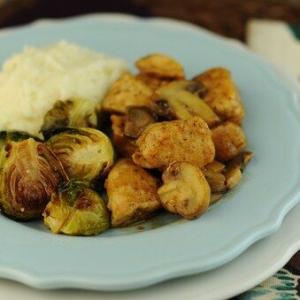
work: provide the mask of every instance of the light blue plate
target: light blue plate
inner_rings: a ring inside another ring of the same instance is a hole
[[[32,26],[10,30],[0,33],[0,62],[19,51],[26,45],[45,45],[63,39],[126,59],[131,64],[139,57],[152,52],[165,52],[175,57],[184,64],[188,78],[210,67],[222,65],[230,69],[240,89],[246,110],[245,128],[249,141],[249,149],[254,151],[255,157],[247,169],[239,187],[227,194],[224,200],[210,208],[206,214],[197,220],[186,222],[167,215],[161,216],[141,227],[132,227],[128,229],[111,230],[104,234],[96,237],[72,237],[51,234],[40,223],[17,223],[0,215],[0,275],[39,288],[65,288],[69,287],[104,290],[123,290],[144,287],[167,279],[205,271],[224,264],[237,256],[253,243],[278,229],[285,214],[298,202],[300,189],[299,165],[300,151],[300,128],[299,95],[294,85],[280,76],[267,64],[250,52],[229,42],[190,25],[164,20],[144,20],[121,16],[105,16],[84,17],[57,22],[44,22]]]

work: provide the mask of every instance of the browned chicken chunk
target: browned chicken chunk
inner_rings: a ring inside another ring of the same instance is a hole
[[[132,105],[139,106],[145,106],[149,105],[153,93],[151,89],[145,84],[128,73],[126,73],[119,78],[112,86],[105,97],[103,101],[102,108],[105,111],[125,114],[128,106]]]
[[[136,66],[142,74],[146,74],[150,76],[161,78],[178,79],[183,79],[185,75],[184,76],[184,71],[182,65],[174,59],[164,54],[151,54],[140,59],[136,62]]]
[[[106,180],[105,185],[108,197],[108,208],[111,212],[111,221],[113,227],[124,226],[146,218],[153,212],[161,207],[157,191],[158,187],[157,180],[146,171],[140,167],[136,165],[129,159],[120,159],[115,165],[110,172]]]
[[[204,101],[224,120],[231,121],[240,124],[244,117],[244,109],[240,100],[240,96],[237,88],[234,83],[232,79],[231,74],[227,69],[219,67],[220,68],[213,68],[206,71],[193,79],[196,81],[199,81],[205,86],[207,90],[203,97]]]
[[[212,129],[212,136],[216,151],[216,158],[221,161],[226,161],[230,160],[240,153],[244,149],[246,145],[246,138],[242,128],[234,123],[230,122],[226,122]]]
[[[144,73],[140,73],[136,75],[135,78],[141,81],[146,85],[152,89],[154,91],[155,91],[162,86],[167,84],[171,82],[170,81],[169,79],[155,77],[148,75]]]
[[[189,162],[198,166],[201,167],[213,161],[215,154],[215,150],[210,131],[206,123],[199,117],[193,117],[187,120],[178,120],[151,124],[146,128],[137,140],[138,151],[135,152],[132,157],[135,163],[146,168],[159,168],[168,166],[171,163],[176,161],[185,162]]]

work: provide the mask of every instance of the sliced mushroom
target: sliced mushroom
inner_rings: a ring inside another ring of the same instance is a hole
[[[207,181],[208,181],[210,187],[212,192],[214,193],[221,192],[225,192],[227,188],[226,183],[226,179],[223,173],[216,172],[209,170],[205,170],[204,168],[203,172]]]
[[[223,172],[225,169],[225,165],[222,163],[216,160],[213,161],[205,166],[205,170],[206,170],[219,173]]]
[[[242,173],[240,168],[239,166],[235,166],[235,167],[230,168],[226,171],[225,175],[226,179],[226,185],[228,189],[231,189],[235,187],[240,181],[242,177]]]
[[[210,188],[204,176],[198,167],[185,162],[174,162],[164,172],[162,177],[163,181],[163,185],[157,190],[162,204],[165,209],[172,213],[178,214],[187,219],[192,219],[204,213],[207,209],[210,203]]]
[[[227,161],[232,159],[236,156],[245,148],[246,144],[246,138],[242,128],[234,123],[230,122],[226,122],[212,129],[212,137],[215,145],[216,151],[216,158],[221,161]]]
[[[127,137],[124,134],[125,120],[126,122],[125,116],[115,115],[111,115],[110,120],[111,118],[112,128],[112,137],[113,143],[116,149],[121,156],[130,158],[129,157],[136,151],[137,151],[137,147],[134,140]]]
[[[103,101],[102,107],[104,111],[125,114],[128,106],[147,106],[151,101],[153,91],[149,87],[139,80],[134,78],[131,74],[127,73],[123,75],[114,83]]]
[[[130,159],[120,159],[115,165],[110,172],[106,180],[105,185],[108,197],[108,208],[111,212],[111,221],[113,227],[124,226],[140,220],[143,220],[150,216],[154,211],[158,210],[161,206],[157,192],[158,184],[157,180],[155,178],[142,168],[136,165]]]
[[[156,91],[156,96],[153,103],[153,108],[156,113],[162,117],[164,117],[167,119],[180,119],[185,120],[190,118],[194,116],[198,116],[202,118],[210,127],[216,124],[220,121],[219,117],[213,111],[199,96],[203,91],[203,87],[195,82],[189,81],[173,81],[167,85],[163,86]]]
[[[246,166],[252,158],[253,157],[253,153],[249,151],[244,151],[240,153],[230,161],[227,164],[227,168],[231,168],[235,166],[239,166],[242,172],[244,170]]]
[[[125,135],[132,138],[137,138],[147,126],[155,122],[156,121],[156,117],[148,107],[129,106],[127,110],[124,132]]]
[[[228,189],[232,189],[233,188],[238,184],[242,177],[242,173],[244,169],[250,160],[252,159],[253,155],[252,153],[248,151],[244,151],[238,155],[233,159],[227,163],[225,175],[226,179],[226,185]]]
[[[230,71],[224,68],[218,68],[210,69],[203,73],[195,77],[194,80],[203,84],[206,88],[206,92],[203,96],[204,101],[214,110],[214,112],[224,120],[231,121],[240,124],[244,116],[244,109],[240,99],[240,95],[238,90],[233,81]]]
[[[171,163],[175,161],[184,162],[189,162],[198,166],[202,167],[213,161],[215,155],[215,151],[210,131],[206,123],[200,117],[194,117],[187,120],[178,120],[155,123],[148,126],[139,137],[136,142],[138,149],[133,155],[132,157],[135,163],[146,168],[157,168],[166,167]]]
[[[178,79],[183,79],[185,75],[184,76],[184,71],[182,65],[174,59],[164,54],[151,54],[140,59],[136,62],[136,66],[142,74],[146,74],[150,76],[161,78]]]

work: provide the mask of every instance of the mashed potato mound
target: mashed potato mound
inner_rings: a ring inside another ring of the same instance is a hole
[[[0,120],[0,130],[22,130],[37,136],[43,123],[43,119],[48,110],[51,109],[56,100],[66,100],[72,97],[81,97],[95,102],[95,104],[101,100],[114,81],[127,69],[126,63],[121,59],[110,57],[82,47],[66,42],[60,42],[45,48],[38,48],[30,47],[25,49],[22,53],[14,55],[3,66],[0,76],[0,105],[1,109]]]

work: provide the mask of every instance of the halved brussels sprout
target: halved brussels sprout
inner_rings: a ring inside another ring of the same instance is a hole
[[[18,131],[0,131],[0,168],[2,168],[2,166],[5,160],[6,156],[6,150],[5,150],[7,143],[11,142],[12,141],[18,142],[19,141],[25,140],[29,138],[33,138],[39,141],[40,141],[40,139],[31,135],[26,132]]]
[[[86,187],[86,185],[82,183],[74,181],[71,181],[59,187],[59,191],[52,194],[51,200],[46,207],[43,214],[44,218],[44,222],[50,229],[54,233],[63,233],[69,235],[97,235],[109,228],[109,216],[104,202],[100,196],[94,191]]]
[[[52,109],[48,111],[44,118],[44,122],[42,126],[41,131],[45,138],[49,138],[53,133],[57,129],[67,127],[97,127],[97,117],[95,105],[93,101],[80,98],[73,98],[66,101],[56,101]]]
[[[0,174],[0,203],[4,213],[9,216],[18,219],[26,220],[39,217],[50,199],[52,192],[54,192],[61,180],[68,179],[61,163],[53,153],[46,145],[31,138],[17,142],[8,142],[3,152],[5,156]]]
[[[91,181],[106,173],[113,164],[114,156],[114,151],[109,138],[105,134],[98,130],[90,128],[66,128],[61,132],[51,137],[46,143],[62,163],[69,177],[85,181]]]
[[[203,91],[202,85],[192,81],[187,81],[184,80],[180,81],[174,81],[160,88],[156,91],[157,96],[153,103],[153,108],[156,113],[161,116],[168,119],[179,119],[186,120],[194,116],[198,116],[202,118],[209,126],[213,126],[220,121],[219,117],[215,113],[200,97],[200,96]]]
[[[2,144],[6,142],[14,141],[16,142],[25,140],[31,138],[38,140],[41,140],[37,137],[33,136],[26,132],[20,131],[0,131],[0,143]]]

